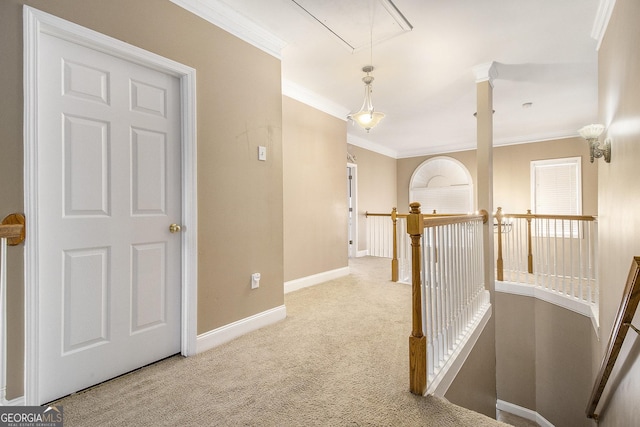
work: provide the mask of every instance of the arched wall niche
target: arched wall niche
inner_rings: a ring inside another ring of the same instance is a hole
[[[428,159],[418,166],[411,177],[409,185],[409,202],[420,202],[422,213],[432,213],[435,209],[436,213],[459,213],[464,214],[474,211],[473,204],[473,183],[471,175],[465,166],[459,161],[453,158],[444,156],[439,156]]]

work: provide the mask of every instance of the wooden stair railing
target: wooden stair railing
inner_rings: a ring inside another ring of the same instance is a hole
[[[533,262],[532,231],[531,224],[533,219],[537,219],[577,221],[594,221],[597,219],[593,216],[571,215],[555,215],[533,214],[528,209],[526,214],[507,214],[503,213],[502,208],[498,207],[495,214],[497,235],[496,274],[497,281],[504,281],[503,239],[503,229],[505,225],[505,219],[511,219],[522,218],[527,220],[527,261],[528,273],[533,274]]]
[[[621,303],[617,313],[615,322],[612,329],[606,352],[596,379],[586,411],[587,417],[597,420],[599,415],[595,412],[618,357],[629,328],[638,332],[637,328],[631,324],[640,300],[640,257],[634,257],[627,280]]]
[[[0,225],[0,239],[5,238],[7,239],[7,245],[11,246],[15,246],[21,243],[25,238],[25,218],[23,214],[15,213],[6,216]]]
[[[424,218],[420,211],[420,204],[415,202],[410,204],[410,213],[407,219],[407,232],[410,236],[411,240],[412,256],[412,333],[409,339],[410,367],[410,392],[414,394],[421,395],[425,393],[427,386],[426,343],[426,337],[422,329],[422,311],[421,280],[421,251],[422,251],[420,242],[424,227]]]
[[[25,238],[25,219],[23,215],[14,213],[5,217],[0,225],[0,404],[6,404],[6,356],[7,352],[6,335],[7,327],[6,306],[7,279],[6,281],[7,259],[7,245],[11,246],[15,246],[21,243]]]
[[[489,214],[484,210],[478,215],[459,215],[447,214],[439,215],[435,214],[427,215],[421,213],[419,202],[412,202],[410,206],[410,213],[407,217],[407,231],[411,240],[412,268],[412,332],[409,338],[410,374],[410,392],[417,395],[424,395],[427,389],[427,338],[423,330],[422,311],[422,253],[421,240],[425,228],[443,226],[462,223],[480,219],[486,223]]]
[[[374,216],[383,217],[390,217],[392,221],[393,226],[392,230],[393,236],[392,260],[391,267],[391,281],[398,282],[399,278],[398,260],[397,227],[397,218],[405,218],[409,215],[405,214],[398,214],[396,207],[393,207],[391,214],[379,213],[373,213],[365,212],[365,217],[376,217]]]
[[[393,207],[391,213],[371,213],[367,211],[365,213],[365,217],[390,217],[392,221],[393,244],[392,251],[391,274],[391,281],[395,282],[399,282],[399,270],[398,247],[398,239],[397,222],[398,218],[408,218],[410,214],[402,214],[397,212],[397,208]],[[458,216],[455,214],[437,214],[435,209],[432,214],[422,214],[423,218],[434,217],[445,217]]]

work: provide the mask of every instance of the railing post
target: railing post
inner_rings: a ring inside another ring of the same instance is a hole
[[[423,233],[424,223],[419,203],[415,202],[410,204],[410,213],[407,218],[407,232],[410,236],[411,240],[412,254],[412,334],[409,338],[410,364],[410,389],[411,393],[419,395],[424,395],[427,386],[426,353],[426,338],[422,331],[421,282],[421,237]]]
[[[7,246],[16,246],[23,242],[25,239],[26,234],[25,219],[24,215],[20,213],[12,213],[5,217],[0,224],[3,226],[0,232],[0,237],[7,237]]]
[[[502,223],[503,217],[502,208],[498,207],[497,211],[495,216],[497,221],[497,258],[496,262],[497,276],[497,281],[503,281],[503,265],[502,242]]]
[[[392,275],[391,280],[394,282],[398,282],[399,271],[398,264],[398,258],[397,235],[397,209],[395,206],[392,210],[391,216],[393,224],[393,255],[391,267]]]
[[[532,218],[531,217],[527,217],[527,234],[528,256],[528,272],[533,275],[533,264],[532,243],[532,239],[531,222]],[[529,208],[527,211],[527,215],[531,215],[531,211]]]
[[[6,299],[7,291],[7,245],[11,246],[15,246],[21,243],[25,238],[25,220],[24,215],[16,212],[5,217],[0,224],[0,404],[6,404],[7,356],[7,315],[6,311],[7,305]]]

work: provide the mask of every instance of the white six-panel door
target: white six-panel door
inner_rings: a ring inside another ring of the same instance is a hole
[[[38,155],[39,293],[39,401],[43,403],[92,385],[173,354],[180,352],[181,309],[181,241],[179,233],[170,233],[169,225],[181,222],[180,86],[177,78],[43,33],[39,53]]]

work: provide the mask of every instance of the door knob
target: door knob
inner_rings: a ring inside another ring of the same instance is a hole
[[[172,233],[176,233],[181,231],[181,226],[174,223],[169,226],[169,231]]]

